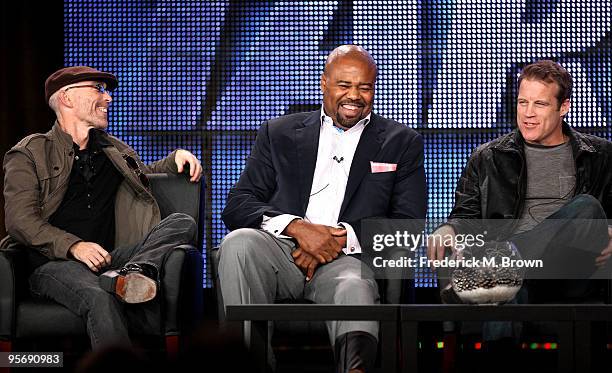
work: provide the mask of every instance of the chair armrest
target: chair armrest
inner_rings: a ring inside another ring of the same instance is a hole
[[[165,335],[171,335],[184,334],[199,324],[203,314],[203,266],[201,253],[194,247],[190,245],[179,245],[171,252],[164,264],[161,281],[161,285],[163,300],[164,331]]]
[[[27,264],[28,256],[24,248],[19,246],[14,246],[0,251],[0,338],[11,339],[15,332],[16,301],[21,291],[27,291],[27,284],[28,268]]]

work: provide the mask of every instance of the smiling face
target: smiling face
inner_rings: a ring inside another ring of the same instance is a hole
[[[520,84],[517,102],[517,125],[525,141],[529,143],[550,146],[558,145],[564,143],[564,138],[562,130],[562,125],[563,117],[569,112],[570,102],[568,98],[559,105],[557,97],[559,88],[558,84],[554,82],[550,83],[540,80],[535,80],[523,79]]]
[[[321,89],[323,93],[323,102],[325,113],[332,118],[335,123],[346,128],[352,127],[372,111],[376,74],[376,68],[371,61],[364,56],[354,53],[336,57],[327,65],[324,73],[321,78]]]
[[[108,108],[112,99],[108,91],[102,93],[94,87],[98,84],[106,85],[102,83],[91,81],[83,81],[64,88],[64,90],[70,87],[74,87],[74,89],[68,89],[65,93],[69,95],[74,105],[74,112],[75,116],[80,122],[85,123],[89,128],[106,129],[108,125]]]

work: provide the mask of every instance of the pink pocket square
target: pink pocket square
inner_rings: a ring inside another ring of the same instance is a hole
[[[393,163],[382,163],[370,161],[371,167],[371,173],[393,172],[397,170],[397,164]]]

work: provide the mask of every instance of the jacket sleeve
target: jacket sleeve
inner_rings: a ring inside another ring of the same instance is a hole
[[[484,218],[481,206],[481,193],[479,180],[478,163],[480,158],[478,148],[470,157],[457,184],[455,195],[455,203],[447,222],[455,229],[456,233],[464,233],[471,232],[478,227],[476,219],[480,220]]]
[[[276,172],[272,162],[270,142],[268,130],[268,123],[266,122],[259,128],[256,140],[246,165],[238,181],[231,189],[228,196],[226,205],[222,213],[222,218],[228,229],[233,230],[240,228],[260,228],[264,214],[270,218],[284,213],[268,203],[276,188]]]
[[[7,232],[10,236],[19,242],[38,251],[50,259],[66,259],[69,248],[75,243],[82,241],[79,237],[53,226],[41,217],[41,205],[38,179],[34,163],[27,153],[17,150],[10,150],[4,158],[4,174],[5,221]]]
[[[177,150],[172,151],[168,156],[149,165],[148,166],[152,173],[170,173],[177,174],[178,170],[177,166],[175,162],[175,157]]]

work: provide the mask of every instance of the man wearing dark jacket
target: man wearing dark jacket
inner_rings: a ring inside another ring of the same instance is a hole
[[[379,302],[378,288],[372,272],[359,261],[361,250],[359,233],[362,219],[373,217],[425,219],[426,190],[421,136],[405,126],[372,113],[377,68],[371,56],[362,47],[346,45],[336,48],[328,57],[321,80],[323,108],[314,112],[293,114],[270,120],[262,125],[244,171],[230,193],[222,216],[226,226],[233,231],[223,239],[219,254],[219,283],[225,304],[273,303],[277,300],[303,298],[319,303],[336,304],[374,304]],[[331,342],[334,346],[338,373],[371,371],[376,357],[378,323],[370,321],[327,322]]]
[[[159,270],[167,253],[179,244],[194,242],[196,232],[194,219],[184,214],[173,214],[160,222],[160,210],[151,192],[146,173],[157,172],[181,173],[188,163],[192,182],[199,181],[202,169],[198,160],[186,150],[177,150],[164,159],[149,166],[143,164],[134,150],[118,139],[104,132],[108,125],[107,112],[112,99],[109,92],[118,85],[117,77],[83,65],[61,69],[49,76],[45,84],[46,98],[58,119],[49,133],[27,136],[6,153],[4,160],[4,188],[6,227],[9,235],[0,243],[0,248],[26,246],[33,271],[29,280],[32,293],[55,300],[83,318],[94,349],[114,343],[130,344],[125,303],[142,303],[154,299],[157,293]]]
[[[513,242],[524,259],[542,259],[544,268],[538,271],[529,272],[534,278],[565,279],[565,283],[556,282],[554,286],[545,286],[546,282],[535,281],[527,286],[529,301],[580,299],[591,296],[599,290],[594,282],[582,281],[602,269],[612,254],[611,231],[607,225],[607,218],[612,216],[612,143],[599,137],[583,134],[571,129],[563,120],[570,108],[571,76],[563,67],[553,61],[539,61],[525,67],[520,75],[517,105],[517,130],[478,147],[471,156],[457,185],[455,205],[446,224],[437,229],[433,236],[454,236],[460,233],[486,233],[488,240],[507,240]],[[441,240],[431,240],[428,246],[428,258],[441,260],[448,252]]]

